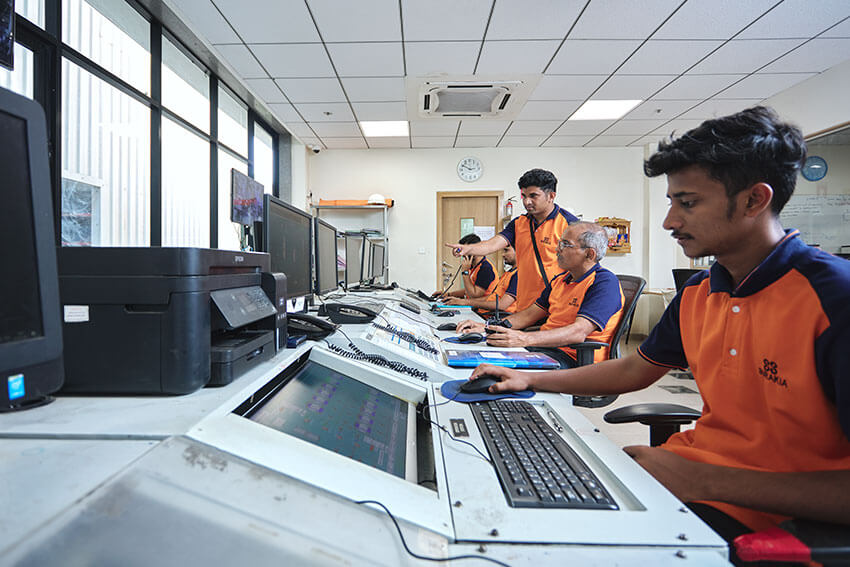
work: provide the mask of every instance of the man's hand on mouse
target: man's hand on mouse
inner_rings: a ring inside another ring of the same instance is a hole
[[[516,347],[531,346],[530,333],[507,328],[497,325],[486,325],[484,329],[488,332],[487,339],[487,344],[491,346],[504,347]]]
[[[466,334],[472,332],[485,333],[485,324],[481,322],[477,322],[472,320],[463,320],[457,324],[456,332],[459,334]]]
[[[486,376],[500,381],[489,388],[489,392],[494,393],[520,391],[530,389],[530,385],[527,374],[508,368],[486,364],[482,364],[475,369],[469,379],[470,381],[480,377]]]

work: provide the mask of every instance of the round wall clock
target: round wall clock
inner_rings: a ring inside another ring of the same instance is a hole
[[[483,172],[482,162],[478,158],[472,157],[465,157],[457,164],[457,173],[462,180],[469,182],[473,182],[480,178]]]
[[[803,177],[809,181],[817,181],[823,179],[827,173],[828,167],[826,161],[822,158],[818,156],[809,156],[805,161],[801,171]]]

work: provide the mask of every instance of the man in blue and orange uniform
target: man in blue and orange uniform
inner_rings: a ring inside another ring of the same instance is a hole
[[[557,259],[562,272],[555,276],[532,305],[507,317],[509,328],[467,320],[459,323],[456,330],[460,333],[488,331],[487,344],[498,347],[525,347],[532,350],[545,352],[560,362],[562,368],[576,367],[576,351],[566,346],[586,340],[609,342],[622,316],[624,301],[619,282],[614,274],[599,264],[607,249],[607,233],[598,224],[586,222],[576,222],[566,227],[557,245]],[[547,316],[539,331],[529,332],[520,331]],[[599,361],[607,357],[607,347],[596,351]]]
[[[705,403],[693,430],[675,434],[662,447],[626,447],[626,451],[729,541],[741,533],[773,526],[788,516],[850,525],[850,332],[850,262],[805,245],[796,230],[783,230],[778,215],[792,194],[806,151],[801,132],[762,106],[709,121],[677,139],[663,142],[643,166],[648,176],[667,175],[670,209],[663,223],[689,257],[716,256],[717,262],[704,274],[692,277],[672,302],[636,355],[572,370],[530,374],[483,366],[473,373],[499,376],[503,381],[491,388],[495,391],[534,389],[583,394],[611,394],[637,390],[652,384],[670,368],[690,367]]]
[[[552,172],[540,169],[533,169],[522,175],[518,182],[522,201],[527,213],[512,220],[501,233],[483,242],[473,245],[445,244],[453,249],[454,256],[479,255],[485,256],[503,248],[508,244],[514,247],[517,257],[517,285],[516,310],[521,311],[533,304],[553,277],[562,271],[558,265],[558,239],[570,223],[579,219],[554,203],[558,181]]]
[[[446,300],[445,303],[451,305],[467,305],[473,307],[480,313],[488,313],[497,309],[509,313],[515,313],[516,285],[517,278],[516,257],[515,250],[510,245],[504,249],[502,258],[505,264],[511,266],[492,287],[492,291],[479,298],[457,298],[453,297]]]
[[[489,294],[497,283],[496,274],[492,264],[485,256],[467,255],[462,258],[461,270],[463,289],[446,293],[443,297],[468,298],[477,298]],[[470,245],[482,242],[477,234],[472,233],[464,236],[458,242],[463,245]]]

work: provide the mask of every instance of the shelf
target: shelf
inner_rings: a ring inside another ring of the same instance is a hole
[[[625,219],[613,217],[600,217],[595,220],[596,223],[605,228],[609,238],[608,245],[608,252],[616,254],[625,254],[631,252],[631,246],[630,231],[631,221]]]

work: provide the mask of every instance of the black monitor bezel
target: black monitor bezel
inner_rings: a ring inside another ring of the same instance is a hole
[[[346,240],[346,265],[345,278],[346,286],[351,285],[355,285],[355,282],[352,282],[349,277],[349,271],[352,266],[352,259],[348,259],[348,238],[356,238],[361,240],[360,252],[359,257],[357,260],[359,269],[358,277],[356,283],[356,284],[363,283],[363,258],[365,250],[365,243],[367,239],[364,233],[359,233],[357,234],[345,234],[344,236]]]
[[[314,292],[318,295],[323,295],[335,291],[338,287],[338,282],[336,276],[336,255],[334,255],[334,284],[332,287],[325,289],[320,288],[321,269],[320,262],[319,240],[318,236],[320,224],[333,231],[336,239],[337,230],[333,225],[317,217],[314,217],[313,233],[314,243],[314,257],[315,277]]]
[[[308,221],[309,229],[311,233],[307,240],[312,239],[312,215],[277,198],[267,193],[264,195],[262,239],[262,251],[268,253],[270,244],[269,217],[271,209],[271,205],[279,206],[301,216],[305,217]],[[288,298],[304,297],[311,295],[313,291],[312,276],[312,258],[307,262],[310,266],[310,273],[308,277],[308,287],[304,293],[296,293],[290,286],[290,280],[288,276],[287,280],[287,294]],[[308,258],[312,255],[308,249]]]
[[[383,242],[372,242],[370,249],[369,275],[372,282],[380,278],[383,278],[386,265],[386,247]],[[375,274],[374,271],[375,252],[376,248],[380,248],[382,252],[382,258],[380,274]]]

